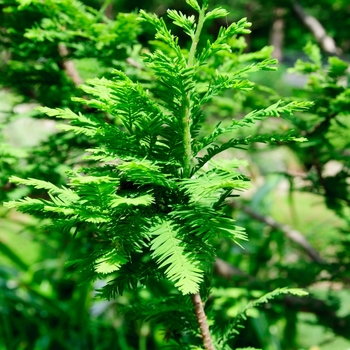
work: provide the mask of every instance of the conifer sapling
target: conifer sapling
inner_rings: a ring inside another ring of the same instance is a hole
[[[51,199],[31,198],[10,202],[6,205],[45,218],[51,218],[53,226],[87,237],[91,245],[88,255],[70,264],[89,280],[103,278],[109,281],[99,292],[100,296],[109,299],[127,289],[146,288],[155,283],[164,283],[168,279],[169,294],[162,297],[167,301],[154,314],[148,313],[145,317],[154,318],[179,332],[200,335],[205,349],[226,348],[219,330],[211,337],[199,290],[204,296],[208,295],[210,286],[203,281],[209,276],[216,255],[217,243],[222,238],[238,243],[247,239],[244,228],[236,226],[234,220],[222,211],[226,199],[234,193],[249,188],[249,179],[238,170],[248,164],[242,159],[220,159],[217,155],[229,148],[241,147],[252,142],[302,141],[290,135],[264,135],[245,137],[235,137],[234,132],[269,116],[284,116],[309,107],[307,102],[277,103],[265,109],[253,111],[241,119],[232,121],[226,126],[216,125],[211,132],[205,133],[203,108],[216,96],[227,89],[249,91],[255,86],[246,78],[248,73],[260,70],[274,70],[275,59],[267,59],[239,69],[233,63],[229,42],[237,36],[249,33],[250,23],[243,19],[219,30],[216,40],[199,45],[203,26],[207,20],[228,16],[226,10],[218,8],[208,12],[208,1],[204,0],[201,8],[196,0],[186,0],[188,4],[198,13],[198,17],[185,15],[175,10],[168,10],[168,17],[190,37],[191,47],[187,50],[179,45],[178,40],[167,27],[164,20],[140,10],[140,21],[150,23],[156,30],[156,40],[163,43],[163,48],[146,54],[143,60],[151,82],[147,84],[132,81],[122,71],[114,71],[114,79],[92,79],[81,87],[90,99],[75,98],[76,102],[102,111],[112,119],[111,123],[90,113],[75,113],[68,109],[39,108],[49,116],[69,120],[59,128],[79,134],[84,134],[93,140],[94,147],[87,150],[86,158],[96,165],[72,170],[69,174],[70,180],[66,187],[58,187],[48,182],[32,179],[10,178],[13,183],[46,189]],[[193,324],[193,307],[200,329]],[[185,346],[186,340],[177,336],[176,341]],[[203,74],[208,68],[214,70],[212,75]],[[291,293],[302,295],[301,291],[290,289]],[[221,140],[222,135],[231,137],[225,142]],[[179,310],[179,316],[168,314]],[[191,338],[194,343],[198,343],[198,338]],[[172,289],[170,282],[178,291]]]

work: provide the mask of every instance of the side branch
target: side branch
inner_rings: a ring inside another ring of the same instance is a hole
[[[307,14],[303,8],[296,0],[292,0],[293,9],[296,14],[304,25],[308,28],[322,48],[326,53],[330,54],[337,55],[341,54],[341,49],[337,47],[335,42],[333,38],[327,35],[326,31],[320,22],[316,18],[312,16]]]
[[[299,231],[295,230],[290,227],[286,225],[281,224],[277,222],[272,218],[267,216],[262,215],[254,211],[250,207],[245,206],[241,209],[251,217],[275,229],[282,231],[286,237],[288,237],[292,241],[304,249],[308,256],[314,261],[320,264],[325,264],[325,261],[319,254],[311,245],[305,237]]]
[[[274,49],[272,54],[273,58],[275,58],[280,62],[282,61],[283,57],[283,47],[284,39],[285,21],[284,16],[286,12],[286,10],[282,8],[275,8],[274,10],[274,14],[275,18],[273,23],[271,32],[270,37],[270,42]]]
[[[63,60],[62,64],[63,68],[68,76],[70,77],[76,87],[83,83],[83,79],[80,76],[72,60],[66,59],[67,60]],[[66,46],[63,44],[59,44],[58,49],[59,55],[64,59],[68,54],[69,53]]]
[[[214,272],[219,276],[227,280],[231,280],[234,277],[239,277],[243,278],[249,282],[250,283],[256,282],[256,278],[246,273],[242,270],[237,267],[232,265],[225,261],[219,258],[216,258],[214,264]]]
[[[195,312],[199,326],[202,337],[204,348],[207,350],[215,350],[214,346],[213,346],[210,334],[209,328],[203,306],[201,298],[199,293],[195,293],[197,294],[192,294],[191,297],[194,307]]]

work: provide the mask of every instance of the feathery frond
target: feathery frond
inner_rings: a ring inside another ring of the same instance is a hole
[[[171,222],[165,220],[153,227],[150,233],[151,235],[156,237],[151,240],[150,249],[153,251],[152,256],[157,262],[160,268],[166,267],[165,274],[169,280],[173,281],[175,284],[183,294],[196,293],[198,292],[200,284],[203,278],[202,276],[203,272],[198,266],[198,262],[193,260],[190,255],[181,244],[181,240],[177,236],[176,230]]]

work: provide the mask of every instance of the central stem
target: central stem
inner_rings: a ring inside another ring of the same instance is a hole
[[[190,91],[183,99],[182,118],[183,134],[184,156],[184,161],[183,178],[189,178],[191,175],[192,149],[191,142],[191,129],[190,131],[191,122],[190,108],[191,98]],[[211,338],[206,316],[201,298],[199,293],[191,294],[191,297],[202,338],[204,347],[207,350],[215,350]],[[207,7],[204,5],[200,11],[197,28],[194,37],[192,38],[192,42],[188,57],[187,67],[193,67],[195,63],[195,54],[205,19],[205,14]]]
[[[195,294],[192,294],[191,296],[195,311],[195,312],[199,326],[201,332],[204,348],[207,350],[215,350],[214,346],[213,346],[207,321],[201,298],[199,293]]]
[[[189,92],[183,99],[182,116],[183,137],[184,153],[184,161],[183,178],[188,178],[191,174],[192,151],[191,140],[191,135],[190,126],[191,124],[190,107],[191,96]],[[205,16],[206,7],[203,7],[199,14],[198,25],[194,37],[193,36],[191,47],[189,53],[187,65],[188,67],[192,67],[194,65],[196,48],[198,44],[201,32],[203,27]]]

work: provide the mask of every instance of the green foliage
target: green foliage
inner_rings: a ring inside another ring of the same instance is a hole
[[[240,323],[246,320],[248,316],[248,311],[261,305],[267,303],[272,300],[281,295],[286,294],[294,295],[299,296],[305,296],[309,293],[299,289],[287,288],[278,288],[271,292],[265,294],[259,298],[248,303],[237,315],[237,316],[222,329],[216,331],[215,334],[217,338],[216,342],[216,346],[221,349],[230,349],[227,346],[228,339],[233,338],[238,336],[240,328]],[[214,294],[220,294],[223,292],[216,293],[214,290]],[[244,348],[245,350],[248,348]]]
[[[174,282],[176,287],[184,294],[194,293],[198,293],[199,286],[203,279],[201,270],[198,265],[198,261],[191,258],[190,250],[187,253],[181,245],[181,240],[177,238],[177,232],[168,221],[165,221],[154,227],[150,234],[156,237],[152,241],[150,248],[153,252],[151,256],[155,259],[160,268],[167,266],[167,268],[164,273],[168,279]]]
[[[315,45],[307,45],[308,62],[298,61],[299,73],[310,76],[306,87],[292,90],[283,65],[274,74],[275,61],[270,59],[273,47],[266,47],[272,26],[281,10],[285,22],[284,63],[289,64],[312,36],[293,13],[291,3],[259,2],[238,1],[231,13],[221,8],[205,13],[196,1],[177,3],[169,14],[176,23],[173,27],[165,17],[163,35],[177,37],[186,62],[191,55],[191,70],[180,78],[165,66],[181,58],[171,41],[167,44],[158,39],[145,43],[154,33],[148,21],[135,22],[136,14],[125,15],[117,11],[133,10],[141,5],[133,0],[113,2],[94,0],[78,2],[0,0],[0,75],[1,87],[0,198],[7,201],[27,195],[33,202],[20,202],[22,210],[45,207],[32,214],[44,221],[8,209],[0,208],[0,348],[107,349],[112,345],[119,349],[202,348],[190,295],[183,295],[175,286],[185,274],[175,263],[181,261],[190,272],[185,285],[192,287],[193,271],[200,270],[200,290],[214,340],[221,341],[219,349],[240,348],[293,349],[317,347],[323,350],[349,348],[349,294],[346,288],[349,278],[349,170],[349,123],[348,63],[344,61],[349,48],[347,31],[343,30],[350,18],[347,2],[323,0],[316,4],[303,3],[305,11],[317,18],[343,51],[344,57],[323,58]],[[192,160],[184,163],[181,130],[171,149],[176,149],[170,160],[163,153],[181,122],[165,130],[161,114],[178,115],[178,95],[172,92],[172,81],[184,80],[187,88],[193,73],[196,93],[190,114],[198,119],[190,125]],[[282,296],[249,311],[243,327],[241,313],[251,301],[285,285],[306,288],[312,293],[309,297]],[[246,120],[252,111],[263,111],[276,102],[279,109],[301,98],[316,101],[309,111],[292,115],[281,113],[281,118],[269,118],[269,113]],[[156,77],[139,55],[156,51],[165,57],[164,73]],[[322,259],[315,261],[285,230],[285,223],[299,231],[302,241],[306,238]],[[253,31],[247,42],[243,36],[217,37],[220,25],[229,30]],[[143,8],[159,13],[172,6],[170,0],[142,3]],[[172,251],[159,246],[162,256],[153,256],[152,244],[160,238],[170,238]],[[52,127],[56,117],[62,121],[60,132],[45,138],[47,123]],[[205,23],[197,45],[191,50],[198,23],[197,12]],[[41,110],[53,114],[48,122],[42,112],[27,109],[37,103],[51,108]],[[159,235],[152,235],[164,221],[171,229]],[[124,208],[132,220],[113,215]],[[167,87],[158,83],[164,74],[170,74]],[[230,26],[231,22],[248,15],[253,27],[244,20]],[[79,79],[73,80],[68,68],[72,63]],[[232,4],[226,0],[221,0],[220,5],[229,10]],[[102,300],[91,298],[95,289]],[[283,103],[279,95],[292,95]],[[250,185],[242,199],[237,196]],[[254,212],[267,221],[260,223]],[[275,218],[282,226],[271,226]],[[179,252],[179,259],[171,260],[171,256]],[[225,262],[226,270],[220,270],[220,262]],[[151,150],[149,134],[155,139]],[[139,44],[135,40],[142,27]],[[130,85],[128,90],[115,85]],[[75,89],[84,80],[83,89]],[[120,251],[131,252],[126,258]],[[26,113],[16,114],[26,106]],[[14,173],[14,183],[7,182]],[[24,147],[28,141],[36,146]],[[151,110],[148,96],[154,103]],[[139,227],[149,228],[141,233]]]
[[[349,328],[349,317],[348,312],[341,313],[348,297],[342,299],[341,292],[329,288],[333,283],[346,284],[349,274],[345,272],[348,268],[349,198],[349,164],[348,160],[349,144],[349,109],[347,99],[349,84],[348,63],[336,57],[321,58],[320,50],[314,45],[309,44],[304,52],[310,57],[306,62],[299,60],[292,71],[305,76],[306,87],[294,89],[293,94],[299,99],[310,98],[314,103],[307,113],[291,115],[286,122],[273,125],[267,121],[262,122],[257,132],[293,128],[296,134],[308,139],[301,143],[287,143],[279,152],[272,146],[252,145],[249,153],[256,167],[251,170],[257,180],[264,176],[265,181],[246,203],[249,207],[246,213],[240,213],[237,224],[246,227],[250,240],[245,246],[247,256],[233,255],[229,248],[219,256],[250,274],[241,277],[234,275],[235,281],[228,285],[245,288],[247,278],[251,278],[250,289],[259,288],[267,281],[269,286],[280,287],[286,285],[308,286],[314,292],[300,305],[292,297],[288,306],[278,304],[278,300],[267,307],[271,310],[264,315],[255,313],[255,319],[251,321],[251,332],[255,334],[260,332],[261,340],[254,345],[277,343],[280,349],[288,348],[307,347],[317,343],[321,349],[345,346],[336,344],[340,336],[348,339],[340,323]],[[298,248],[298,244],[288,236],[287,226],[273,226],[273,218],[289,225],[299,231],[301,238],[307,237],[311,245],[322,258],[322,262],[310,258]],[[300,310],[308,310],[312,315],[314,324],[318,324],[321,334],[325,327],[335,340],[329,345],[322,345],[321,336],[306,340],[305,334],[312,331],[300,315]],[[286,314],[284,330],[269,339],[265,337],[270,326],[280,328],[280,318],[277,314],[282,311]],[[220,313],[228,322],[236,307],[236,303],[226,301],[220,307],[229,311]],[[280,96],[273,96],[272,100],[278,100]],[[259,218],[253,213],[262,213]],[[238,338],[235,344],[241,346]],[[286,197],[281,194],[286,190]],[[322,293],[322,301],[318,298]],[[227,287],[224,292],[229,293]],[[245,329],[244,334],[250,331]]]
[[[0,186],[3,190],[0,195],[0,200],[6,200],[7,196],[6,191],[10,191],[11,187],[8,183],[9,176],[13,171],[14,169],[18,169],[20,172],[20,165],[19,159],[23,159],[27,157],[26,151],[22,149],[15,149],[7,143],[3,142],[2,143],[0,139],[0,167],[1,171],[0,176]]]
[[[292,71],[303,73],[310,73],[307,88],[316,102],[310,112],[314,115],[308,120],[292,118],[293,123],[308,140],[298,152],[298,155],[308,170],[308,178],[313,184],[302,189],[324,195],[328,207],[346,220],[348,216],[348,207],[350,202],[349,193],[349,185],[347,181],[350,175],[349,169],[350,163],[345,151],[350,145],[347,137],[340,137],[348,134],[350,126],[348,119],[350,111],[349,97],[350,93],[349,80],[349,64],[336,57],[329,57],[327,66],[323,68],[321,65],[320,52],[317,46],[309,44],[304,51],[313,62],[318,62],[312,71],[308,70],[308,62],[298,61],[296,65]],[[336,161],[340,168],[332,175],[324,174],[331,161]]]
[[[111,67],[113,61],[126,59],[127,55],[127,50],[135,40],[139,32],[136,22],[136,14],[119,14],[115,21],[109,20],[103,13],[85,5],[79,1],[16,1],[8,0],[2,6],[1,21],[7,29],[6,33],[2,33],[1,48],[6,50],[9,60],[5,60],[6,65],[1,65],[2,74],[0,84],[11,87],[24,95],[44,103],[49,102],[51,106],[58,106],[70,104],[70,98],[73,93],[77,93],[74,86],[64,70],[66,59],[97,58],[104,66]],[[31,91],[34,85],[35,90]],[[7,65],[11,69],[6,69]]]
[[[99,113],[76,113],[68,108],[40,108],[46,115],[70,121],[59,128],[86,137],[90,144],[85,158],[92,162],[67,173],[69,180],[65,187],[41,180],[12,177],[10,182],[48,191],[48,198],[27,198],[9,202],[5,206],[43,218],[52,219],[51,227],[91,242],[87,256],[70,261],[70,267],[79,271],[85,281],[108,277],[109,281],[99,292],[102,297],[108,298],[137,289],[151,288],[152,284],[172,283],[171,292],[178,298],[197,293],[202,289],[207,296],[211,286],[206,282],[220,242],[227,240],[235,242],[248,239],[244,228],[235,225],[234,220],[223,211],[225,200],[236,192],[249,188],[249,179],[237,169],[247,163],[236,159],[226,160],[214,157],[226,149],[255,142],[304,141],[291,135],[260,135],[241,139],[234,133],[239,129],[251,126],[266,117],[289,117],[293,112],[306,110],[311,104],[306,102],[276,103],[267,108],[253,111],[226,127],[217,126],[207,135],[203,129],[205,119],[204,108],[216,96],[228,89],[244,92],[253,89],[253,83],[241,78],[251,71],[272,70],[275,62],[269,59],[226,74],[223,73],[231,54],[229,42],[232,37],[248,33],[250,24],[244,19],[219,30],[217,39],[201,49],[196,48],[205,20],[226,16],[226,11],[220,8],[207,13],[207,2],[200,8],[196,1],[188,1],[199,13],[198,21],[175,10],[168,11],[169,17],[191,37],[190,51],[183,50],[162,19],[140,10],[140,21],[150,23],[156,30],[156,39],[166,45],[168,51],[157,50],[145,54],[144,59],[148,73],[152,79],[146,86],[127,77],[125,73],[115,70],[113,78],[92,79],[82,86],[84,93],[90,96],[73,100],[90,108],[99,109]],[[39,40],[53,40],[57,30],[55,21],[43,21],[41,30],[27,32],[27,37]],[[263,303],[277,295],[289,292],[300,296],[305,293],[294,289],[281,289],[261,297],[248,308]],[[83,15],[76,17],[85,25],[105,33],[99,26],[92,25],[91,20],[95,21],[82,6]],[[204,81],[201,73],[206,66],[215,68],[218,72],[212,76],[207,74]],[[156,319],[166,325],[170,318],[157,310]],[[187,330],[180,323],[167,325],[178,333]],[[70,31],[59,35],[61,40],[69,40],[77,33]],[[231,140],[219,144],[219,137],[230,133]],[[223,51],[227,53],[223,62],[214,58]],[[165,297],[172,311],[174,299]],[[171,336],[182,344],[186,344],[186,340]],[[24,1],[18,9],[23,9],[30,4]],[[190,332],[197,335],[198,331],[191,325]],[[224,337],[228,342],[232,327]],[[73,2],[74,12],[79,3]]]
[[[112,68],[128,68],[131,75],[139,71],[126,62],[126,58],[133,56],[133,47],[140,32],[140,27],[136,21],[137,16],[134,12],[129,14],[119,13],[113,21],[104,14],[105,6],[98,10],[79,1],[25,1],[7,0],[0,3],[0,21],[4,29],[0,34],[0,87],[19,95],[15,103],[43,104],[47,106],[63,108],[69,106],[73,107],[71,95],[81,96],[84,92],[76,87],[89,76],[109,76]],[[61,126],[65,132],[56,133],[51,126],[47,137],[40,142],[17,151],[11,150],[6,139],[1,143],[3,168],[0,184],[2,200],[18,198],[24,194],[25,189],[18,189],[13,192],[15,186],[9,184],[8,179],[12,172],[21,177],[35,177],[62,185],[67,181],[65,171],[69,169],[76,159],[80,159],[84,150],[90,146],[89,134],[81,132],[79,136],[73,132],[66,132],[75,126]],[[5,123],[15,123],[17,119],[32,118],[45,119],[43,114],[29,109],[25,115],[13,112],[12,108],[7,114]],[[74,112],[94,113],[84,106],[80,110],[75,103]],[[35,139],[35,135],[25,134],[24,139]],[[44,196],[43,190],[36,190],[35,195]],[[46,128],[41,124],[39,129]],[[83,164],[89,164],[88,159]],[[22,147],[20,140],[18,147]],[[40,134],[45,134],[40,130]]]

